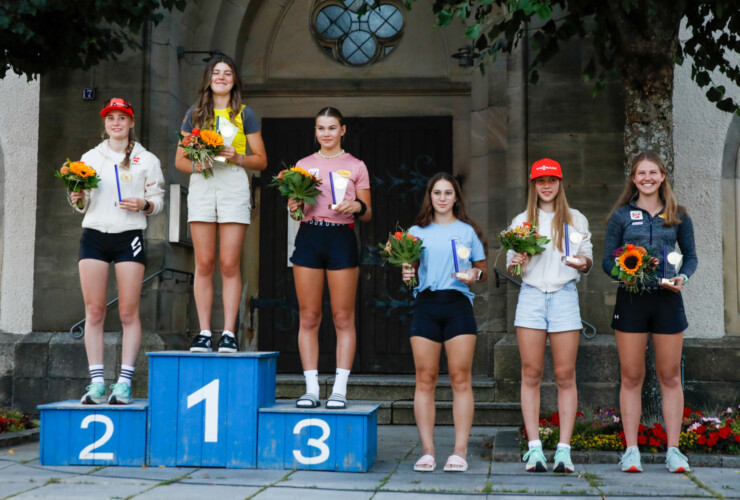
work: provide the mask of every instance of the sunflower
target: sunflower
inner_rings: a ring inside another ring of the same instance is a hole
[[[210,145],[215,147],[223,145],[223,137],[217,132],[209,130],[201,130],[200,136],[206,144]]]
[[[300,167],[295,167],[290,170],[297,172],[306,177],[308,177],[310,176],[309,172],[304,169]]]
[[[95,170],[88,166],[82,162],[70,162],[69,165],[69,169],[72,173],[84,178],[90,177],[96,174]]]
[[[633,275],[639,270],[642,265],[643,256],[641,252],[636,249],[625,251],[619,258],[619,266],[626,272]]]

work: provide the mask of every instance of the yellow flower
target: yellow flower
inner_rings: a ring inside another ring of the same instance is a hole
[[[619,266],[626,272],[630,274],[635,274],[640,268],[642,264],[643,254],[637,249],[633,250],[628,250],[623,253],[619,258]]]
[[[215,147],[223,145],[223,137],[217,132],[209,130],[201,130],[200,135],[204,142],[209,145]]]
[[[96,174],[95,170],[88,166],[82,162],[71,162],[69,165],[69,169],[72,173],[80,176],[84,178],[90,177]]]
[[[308,177],[310,176],[309,172],[304,169],[300,167],[295,167],[290,170],[297,172],[306,177]]]

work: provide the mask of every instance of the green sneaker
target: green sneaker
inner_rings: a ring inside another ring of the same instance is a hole
[[[522,460],[527,462],[526,466],[525,468],[527,472],[547,472],[546,459],[544,455],[542,447],[537,447],[528,451],[524,456]]]
[[[107,403],[114,405],[116,404],[123,405],[131,404],[133,400],[131,394],[131,390],[129,385],[124,383],[116,383],[109,386],[112,391]]]
[[[106,402],[105,391],[105,387],[103,383],[96,382],[86,387],[87,392],[81,399],[81,404],[103,404]]]
[[[556,451],[554,458],[554,467],[553,471],[560,473],[574,473],[574,466],[571,459],[570,453],[570,449],[565,448],[561,448]]]
[[[687,457],[681,453],[676,447],[671,447],[667,449],[666,458],[666,467],[669,472],[676,473],[690,472],[690,469]]]
[[[619,463],[623,472],[644,472],[641,464],[641,456],[639,450],[637,446],[632,446],[627,448],[625,452],[622,456]]]

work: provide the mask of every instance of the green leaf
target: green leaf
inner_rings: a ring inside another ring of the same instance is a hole
[[[446,10],[441,10],[437,15],[437,21],[436,26],[441,27],[446,26],[450,24],[454,17],[453,13]]]
[[[464,36],[469,39],[473,40],[477,40],[480,36],[481,32],[481,28],[480,24],[476,23],[468,27],[465,32]]]
[[[534,4],[534,10],[540,18],[544,20],[552,16],[552,11],[549,5],[541,3]]]

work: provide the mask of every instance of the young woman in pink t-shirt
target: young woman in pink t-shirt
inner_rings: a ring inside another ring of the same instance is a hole
[[[353,220],[369,221],[372,215],[369,176],[365,164],[342,149],[342,139],[346,132],[343,116],[336,108],[326,107],[317,114],[315,124],[316,139],[321,149],[314,154],[302,159],[296,164],[322,179],[317,203],[303,206],[305,217],[296,236],[294,253],[291,258],[300,314],[299,347],[306,383],[306,393],[295,402],[298,408],[313,408],[319,406],[318,361],[319,353],[318,336],[322,315],[322,300],[325,276],[329,287],[334,324],[337,336],[336,358],[337,364],[336,377],[331,395],[325,404],[328,409],[346,409],[346,387],[356,348],[355,304],[359,267],[359,255]],[[290,198],[288,209],[293,213],[301,204]],[[342,199],[334,199],[342,196],[338,185],[347,183]]]

